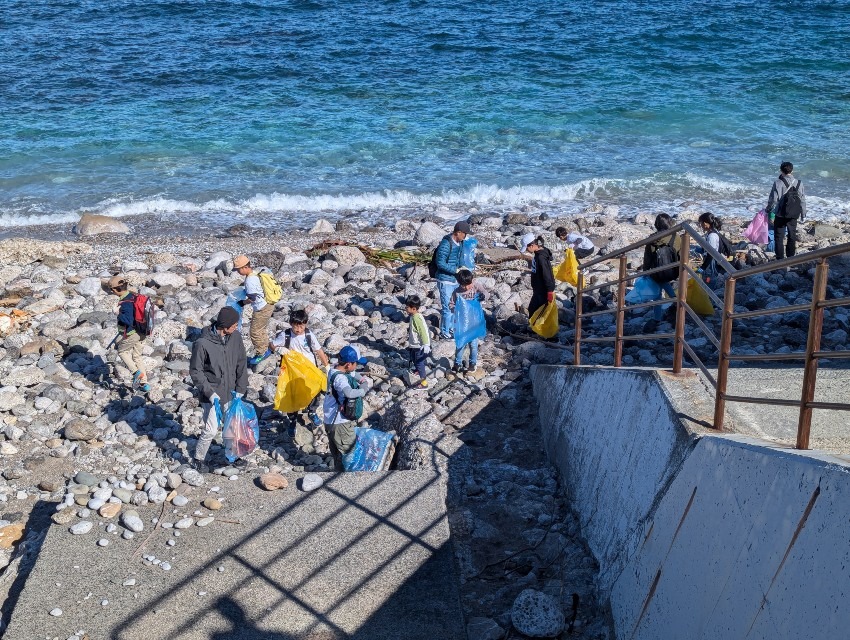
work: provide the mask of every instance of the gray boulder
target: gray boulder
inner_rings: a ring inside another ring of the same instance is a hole
[[[558,636],[564,629],[564,615],[557,600],[545,593],[531,589],[525,589],[516,597],[511,610],[511,620],[514,626],[520,633],[533,638],[552,638]]]
[[[329,250],[328,255],[341,266],[352,266],[359,263],[365,262],[365,255],[356,247],[342,245],[333,247]]]
[[[432,247],[437,245],[442,239],[446,235],[446,231],[436,224],[427,220],[421,224],[416,233],[413,239],[415,244],[419,246]]]
[[[75,288],[79,294],[88,297],[92,297],[104,294],[101,279],[94,277],[87,277],[80,281]]]
[[[108,216],[86,213],[81,216],[81,218],[73,228],[73,233],[82,236],[86,236],[97,235],[105,233],[129,233],[130,229],[127,225],[120,221]]]

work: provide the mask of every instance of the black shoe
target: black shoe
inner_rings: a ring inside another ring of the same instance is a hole
[[[206,465],[202,460],[193,459],[189,462],[189,466],[200,473],[205,474],[209,473],[210,469],[208,465]]]
[[[232,464],[231,466],[238,469],[243,469],[247,467],[248,466],[248,462],[246,459],[240,458],[236,460]]]

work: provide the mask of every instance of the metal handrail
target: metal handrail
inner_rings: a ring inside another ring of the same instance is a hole
[[[715,389],[715,410],[713,427],[722,431],[725,413],[725,402],[747,402],[767,405],[796,407],[800,409],[796,448],[807,449],[809,445],[812,409],[850,410],[850,403],[814,402],[818,362],[822,359],[850,358],[850,351],[822,351],[820,347],[824,309],[850,304],[850,297],[826,300],[827,258],[850,252],[850,242],[740,270],[736,269],[701,237],[699,232],[687,222],[682,222],[669,229],[579,265],[578,285],[576,289],[574,363],[579,366],[581,359],[581,343],[614,343],[614,363],[618,368],[622,363],[622,346],[627,341],[674,339],[673,374],[680,373],[685,351]],[[675,300],[664,299],[624,306],[626,283],[640,276],[663,270],[670,265],[628,275],[625,254],[681,232],[678,290]],[[817,262],[811,303],[740,312],[734,312],[736,281],[758,274],[811,262]],[[804,311],[809,311],[809,330],[805,352],[762,354],[736,354],[731,351],[733,320]],[[792,360],[804,360],[803,389],[800,400],[749,397],[726,394],[729,364],[733,360],[750,362]],[[676,304],[675,331],[671,333],[623,336],[624,312],[661,304]],[[722,301],[689,265],[690,240],[703,249],[727,275]],[[708,295],[714,305],[723,308],[721,334],[718,338],[687,303],[685,295],[689,276]],[[716,379],[685,339],[684,324],[689,316],[719,352]],[[582,314],[582,296],[583,292],[617,286],[616,307]],[[582,338],[582,319],[615,313],[615,336]],[[617,279],[585,287],[585,271],[591,267],[618,258],[619,272]]]

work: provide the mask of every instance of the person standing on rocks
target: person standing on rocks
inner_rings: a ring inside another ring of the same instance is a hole
[[[428,388],[425,364],[426,360],[431,351],[431,341],[426,321],[420,311],[422,300],[418,295],[409,295],[405,301],[406,311],[409,317],[408,344],[408,351],[411,369],[411,373],[417,373],[420,379],[417,386],[421,388]]]
[[[326,369],[329,365],[329,360],[314,333],[307,328],[308,314],[304,309],[296,309],[291,312],[289,320],[291,327],[279,333],[269,344],[269,350],[279,350],[284,353],[288,350],[295,350],[304,356],[311,362]],[[320,426],[321,422],[316,412],[321,398],[321,391],[313,399],[305,410],[312,428]],[[293,431],[298,420],[299,412],[287,414],[290,423],[290,427]]]
[[[676,295],[673,285],[673,281],[678,278],[678,263],[681,247],[681,237],[675,236],[663,238],[645,246],[642,270],[649,270],[667,264],[671,265],[670,269],[654,273],[648,276],[660,285],[660,292],[656,300],[660,300],[665,293],[669,299],[675,299]],[[646,323],[643,328],[643,333],[651,333],[656,331],[658,325],[664,317],[665,312],[663,305],[653,307],[653,318]],[[656,216],[654,223],[656,231],[660,232],[668,230],[674,226],[674,222],[671,216],[665,213],[661,213]],[[672,306],[667,309],[671,321],[675,319],[676,307]]]
[[[108,285],[111,291],[119,296],[118,316],[117,321],[119,333],[116,337],[116,346],[119,357],[128,369],[133,373],[132,384],[134,388],[138,387],[145,393],[150,392],[150,386],[147,380],[147,375],[142,363],[142,351],[144,338],[136,331],[135,311],[136,294],[130,291],[126,279],[122,276],[116,275],[110,279]]]
[[[479,303],[486,299],[486,292],[483,286],[473,278],[472,272],[466,269],[461,269],[457,275],[459,286],[453,293],[450,304],[453,311],[456,311],[460,297],[465,301],[471,301],[475,300]],[[457,345],[456,353],[452,371],[459,374],[462,370],[464,356],[467,344],[469,348],[468,368],[464,371],[474,375],[477,371],[478,350],[480,338],[474,338],[467,342]],[[483,315],[478,316],[483,325],[482,331],[486,326]]]
[[[528,307],[529,317],[533,315],[535,311],[549,302],[554,301],[554,294],[556,285],[552,265],[552,255],[548,248],[545,248],[543,238],[530,233],[523,235],[520,251],[523,255],[530,252],[530,256],[524,255],[522,256],[531,263],[531,275],[532,297]]]
[[[780,164],[780,174],[773,184],[765,209],[773,226],[776,258],[781,259],[794,256],[796,252],[796,240],[798,220],[804,220],[806,212],[806,202],[802,182],[793,176],[793,163],[785,161]],[[787,231],[787,253],[785,243],[786,229]]]
[[[453,334],[452,323],[452,313],[450,307],[451,295],[458,286],[456,275],[461,266],[461,259],[463,251],[463,243],[471,231],[470,224],[462,221],[455,224],[452,233],[445,236],[441,241],[436,250],[436,277],[441,306],[441,316],[440,337],[446,339],[451,338]]]
[[[190,362],[190,375],[200,394],[203,411],[203,424],[191,465],[202,473],[208,472],[205,460],[212,441],[221,426],[221,420],[234,393],[240,398],[247,392],[248,378],[245,348],[240,334],[237,330],[239,315],[234,308],[226,306],[220,310],[214,323],[203,330],[199,339],[194,342]]]
[[[357,366],[366,364],[367,360],[359,354],[355,347],[348,345],[339,352],[338,362],[328,373],[328,389],[323,406],[324,421],[330,448],[337,468],[342,470],[341,457],[352,450],[356,443],[355,427],[363,411],[362,397],[373,387],[369,378],[356,373]]]
[[[259,272],[255,272],[249,258],[243,254],[235,258],[233,262],[235,270],[241,275],[245,277],[245,285],[246,299],[239,302],[240,305],[251,304],[253,311],[249,333],[250,338],[255,350],[255,354],[248,362],[250,366],[256,366],[272,354],[272,350],[269,347],[269,335],[268,328],[276,301],[267,300],[266,293]]]

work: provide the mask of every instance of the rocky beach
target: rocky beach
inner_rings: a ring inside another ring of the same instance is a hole
[[[309,326],[332,358],[345,344],[356,344],[369,362],[364,372],[375,379],[375,390],[365,397],[367,424],[400,435],[394,470],[436,469],[443,475],[470,639],[501,639],[510,628],[535,638],[560,634],[565,614],[577,638],[610,638],[608,612],[594,593],[595,562],[582,542],[580,529],[558,489],[556,474],[543,453],[527,369],[534,363],[572,363],[574,289],[559,285],[560,331],[556,342],[546,343],[529,332],[525,308],[531,296],[527,266],[512,247],[529,231],[552,238],[558,225],[588,235],[604,255],[652,234],[653,213],[621,218],[616,207],[592,207],[580,216],[557,218],[534,205],[508,212],[457,211],[437,207],[376,225],[361,223],[355,215],[333,223],[320,218],[311,228],[269,234],[240,224],[216,235],[154,234],[138,220],[82,220],[73,238],[64,227],[39,231],[44,236],[0,240],[0,588],[6,622],[18,577],[27,574],[47,526],[62,527],[101,546],[127,544],[128,554],[156,530],[167,536],[167,548],[179,548],[181,529],[206,526],[213,536],[218,519],[226,518],[230,483],[256,483],[258,491],[319,490],[323,473],[334,471],[324,429],[298,425],[291,436],[286,416],[273,408],[279,360],[269,357],[250,374],[247,399],[258,407],[261,444],[243,469],[225,463],[220,444],[213,444],[214,473],[203,475],[185,465],[201,425],[201,408],[188,374],[191,344],[242,282],[231,261],[242,252],[273,272],[284,291],[271,322],[272,333],[284,329],[290,309],[303,308],[309,313]],[[451,373],[454,342],[435,339],[440,304],[425,263],[455,217],[468,220],[479,243],[477,278],[487,291],[488,334],[481,346],[478,371],[468,375]],[[116,333],[116,297],[106,292],[104,281],[119,273],[158,304],[158,327],[145,343],[144,360],[152,389],[146,396],[129,387],[130,374],[109,346]],[[799,304],[811,299],[812,264],[789,271],[753,277],[739,290],[737,302],[742,310]],[[736,324],[744,353],[805,349],[807,312],[788,315],[778,324],[768,316]],[[405,296],[421,295],[434,340],[427,390],[413,389],[407,372]],[[802,224],[799,252],[850,241],[850,224]],[[669,340],[626,345],[623,364],[663,366],[673,361]],[[844,309],[827,312],[824,327],[824,349],[850,349],[850,318]],[[848,261],[835,261],[827,297],[850,296]],[[166,550],[139,554],[137,569],[169,570],[174,561]],[[585,311],[611,307],[614,291],[605,287],[584,296]],[[689,324],[689,342],[706,363],[713,361],[714,347]],[[588,344],[581,364],[611,364],[611,348]],[[612,316],[600,316],[585,324],[586,335],[611,335]],[[588,274],[591,285],[615,277],[615,265],[602,263]],[[735,243],[749,219],[725,219],[724,232]],[[638,335],[649,316],[628,314],[624,331]],[[695,203],[684,203],[676,219],[694,221],[701,211]],[[640,268],[642,250],[630,254],[630,268]],[[718,332],[719,313],[704,321]],[[133,589],[136,577],[116,589]],[[61,616],[59,607],[43,615]]]

